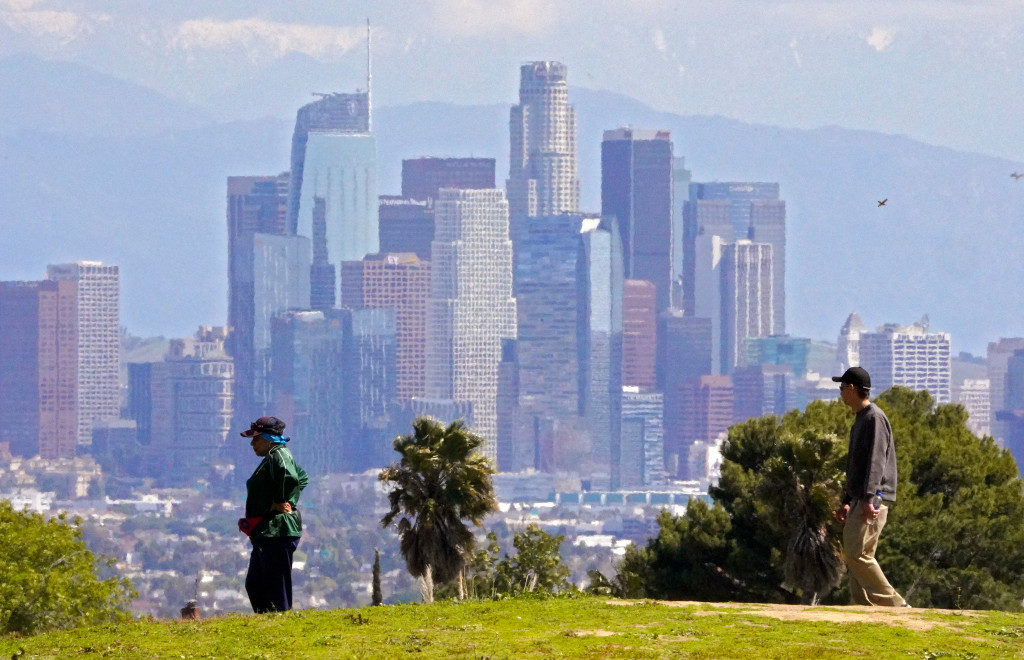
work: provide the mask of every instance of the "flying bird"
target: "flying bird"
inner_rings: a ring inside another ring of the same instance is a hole
[[[880,207],[884,206],[886,204],[887,200],[887,198],[877,202],[877,206]]]
[[[1010,176],[1016,180],[1020,180],[1024,175],[1024,174],[1019,173],[1015,172],[1010,175]]]

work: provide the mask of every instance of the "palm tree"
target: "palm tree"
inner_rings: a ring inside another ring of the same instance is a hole
[[[419,417],[412,423],[414,433],[396,437],[393,446],[402,458],[382,470],[377,479],[391,484],[389,495],[390,510],[380,521],[386,528],[401,516],[396,525],[400,540],[400,549],[411,575],[420,578],[424,601],[433,602],[433,582],[444,583],[459,577],[473,548],[474,536],[465,521],[481,526],[484,515],[498,508],[491,478],[495,471],[489,459],[474,451],[484,443],[483,438],[468,430],[460,419],[446,426],[430,417]]]

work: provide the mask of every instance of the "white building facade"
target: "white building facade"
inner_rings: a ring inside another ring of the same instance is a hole
[[[859,348],[860,365],[868,371],[871,377],[873,394],[877,395],[894,386],[902,386],[916,391],[927,390],[938,404],[951,403],[951,360],[950,333],[930,333],[925,322],[906,326],[891,324],[885,325],[873,333],[860,333]]]
[[[509,237],[509,207],[503,191],[494,189],[441,189],[435,204],[435,236],[432,246],[431,284],[427,307],[425,398],[471,404],[474,430],[485,439],[484,453],[494,461],[497,457],[497,384],[502,340],[517,338],[516,304],[512,294],[512,243]]]

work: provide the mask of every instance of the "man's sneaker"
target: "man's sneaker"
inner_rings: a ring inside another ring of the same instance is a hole
[[[908,608],[912,608],[912,607],[909,603],[905,601],[901,607]]]

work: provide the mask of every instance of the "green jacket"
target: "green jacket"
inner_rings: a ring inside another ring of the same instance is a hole
[[[257,467],[246,483],[247,495],[245,507],[246,517],[264,516],[262,520],[251,533],[252,538],[301,537],[301,517],[296,509],[298,500],[302,491],[308,484],[308,475],[296,462],[290,451],[283,445],[275,444]],[[271,509],[272,504],[289,502],[294,510],[291,514],[278,513]]]

